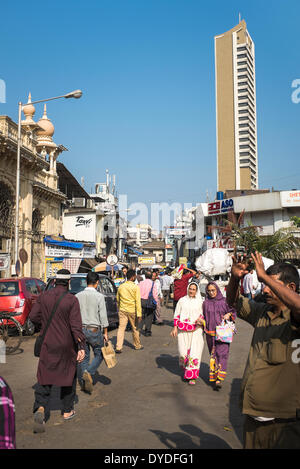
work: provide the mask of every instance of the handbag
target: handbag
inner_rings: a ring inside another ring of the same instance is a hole
[[[221,324],[222,325],[216,326],[216,340],[227,343],[231,343],[233,339],[233,336],[236,332],[236,327],[233,321],[225,321],[223,320]]]
[[[153,281],[152,287],[149,294],[146,305],[147,310],[148,309],[156,309],[157,304],[153,296],[153,293],[154,283]]]
[[[116,355],[113,347],[111,341],[107,341],[101,349],[103,356],[105,362],[108,368],[113,368],[117,363]]]
[[[68,291],[62,294],[56,302],[51,313],[47,323],[44,331],[42,335],[37,336],[34,347],[34,355],[35,357],[39,357],[44,339],[49,326],[56,310],[59,304],[63,298],[68,292]]]

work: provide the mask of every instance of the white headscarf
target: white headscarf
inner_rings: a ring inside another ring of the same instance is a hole
[[[200,292],[199,285],[195,282],[192,281],[187,288],[187,295],[181,298],[178,302],[174,314],[174,318],[179,316],[181,322],[187,321],[192,324],[197,320],[202,313],[202,305],[203,301]],[[195,285],[197,289],[196,297],[189,297],[188,291],[191,285]]]

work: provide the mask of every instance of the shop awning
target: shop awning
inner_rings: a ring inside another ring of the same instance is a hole
[[[84,245],[83,243],[70,241],[66,240],[57,240],[50,237],[45,237],[44,239],[44,243],[58,246],[75,249],[83,249]]]
[[[141,252],[129,246],[127,246],[127,250],[128,249],[138,255],[142,255],[144,253],[142,252]]]

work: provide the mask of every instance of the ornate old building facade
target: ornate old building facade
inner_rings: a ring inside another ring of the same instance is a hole
[[[59,154],[67,149],[61,145],[56,145],[53,140],[54,126],[48,118],[45,105],[43,117],[37,123],[33,119],[35,109],[31,102],[31,96],[29,95],[28,104],[22,108],[26,118],[22,122],[20,174],[19,221],[19,241],[18,252],[23,249],[22,259],[27,262],[21,264],[21,275],[32,276],[43,279],[45,267],[44,257],[44,235],[55,236],[62,232],[62,209],[67,197],[58,190],[58,178],[56,168],[56,161]],[[17,124],[7,116],[0,116],[0,256],[1,262],[0,271],[1,277],[10,277],[16,262],[14,258],[15,226],[16,185],[17,149]]]

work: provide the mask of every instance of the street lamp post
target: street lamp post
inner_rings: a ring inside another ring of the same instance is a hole
[[[19,207],[20,185],[20,167],[21,141],[22,140],[21,133],[21,123],[22,107],[27,105],[20,102],[18,104],[18,125],[17,148],[17,158],[16,181],[16,199],[15,204],[16,208],[15,219],[15,246],[14,261],[16,266],[18,259],[19,233]],[[46,102],[62,98],[72,98],[79,99],[82,95],[82,90],[76,90],[64,95],[36,101],[29,103],[31,104],[35,104],[39,103]]]

